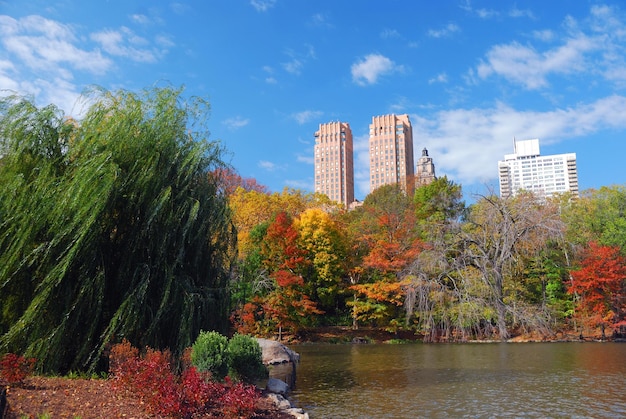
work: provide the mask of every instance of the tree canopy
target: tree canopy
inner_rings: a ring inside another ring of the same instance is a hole
[[[84,117],[75,121],[53,106],[40,108],[24,97],[9,97],[0,102],[0,136],[2,155],[0,173],[0,352],[12,351],[36,357],[44,371],[93,370],[99,368],[108,344],[126,338],[138,347],[169,348],[178,353],[191,344],[200,330],[226,330],[228,304],[227,287],[235,237],[226,200],[213,173],[224,165],[221,159],[222,149],[217,142],[209,142],[204,119],[209,107],[203,99],[183,99],[182,89],[156,88],[139,93],[94,91]]]

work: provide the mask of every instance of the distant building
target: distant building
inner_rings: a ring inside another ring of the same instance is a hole
[[[435,170],[435,166],[432,158],[428,156],[428,151],[425,147],[422,151],[422,156],[418,160],[416,167],[416,187],[427,185],[431,183],[436,179]]]
[[[370,182],[370,193],[381,186],[389,184],[400,184],[407,193],[412,194],[415,186],[414,173],[413,142],[411,123],[407,114],[401,115],[390,114],[381,116],[373,116],[369,134]]]
[[[348,123],[340,122],[331,122],[324,124],[320,124],[318,129],[315,133],[315,144],[314,148],[315,158],[315,192],[326,194],[331,200],[342,203],[347,208],[354,200],[353,140],[352,133]]]
[[[498,162],[498,166],[500,190],[500,197],[505,198],[514,196],[521,191],[528,191],[543,197],[548,197],[558,193],[571,192],[578,197],[578,179],[575,153],[541,156],[538,138],[524,141],[514,141],[514,153],[505,155],[504,160]]]

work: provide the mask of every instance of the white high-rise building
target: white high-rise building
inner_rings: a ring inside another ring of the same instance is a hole
[[[538,138],[521,141],[514,141],[514,153],[505,155],[504,160],[498,162],[500,193],[501,198],[514,196],[521,191],[528,191],[542,197],[548,197],[558,193],[570,192],[578,197],[578,179],[575,153],[541,156]]]

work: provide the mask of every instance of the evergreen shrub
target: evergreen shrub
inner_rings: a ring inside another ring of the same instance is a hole
[[[250,383],[260,379],[267,378],[269,373],[262,360],[262,351],[258,342],[253,338],[247,335],[236,334],[228,341],[227,352],[227,356],[229,368],[229,375],[235,379]]]
[[[228,360],[226,351],[228,344],[228,339],[224,336],[217,332],[213,331],[206,332],[202,330],[192,347],[191,359],[193,366],[195,366],[199,372],[210,372],[215,380],[221,380],[228,374]]]

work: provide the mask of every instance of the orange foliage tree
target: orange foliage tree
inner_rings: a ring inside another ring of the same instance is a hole
[[[595,242],[590,242],[579,269],[571,272],[572,280],[568,292],[580,297],[578,305],[578,314],[591,326],[600,326],[603,336],[607,326],[612,329],[626,325],[626,259],[620,253],[619,247],[603,246]]]
[[[323,313],[305,291],[305,283],[301,273],[307,269],[307,260],[304,256],[304,251],[298,245],[299,238],[298,231],[294,228],[292,219],[286,212],[280,212],[269,225],[260,244],[260,253],[263,265],[274,283],[273,289],[264,296],[255,296],[234,316],[235,324],[239,331],[251,332],[257,334],[266,334],[277,327],[281,333],[283,327],[287,327],[296,332],[313,316]]]

